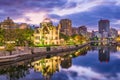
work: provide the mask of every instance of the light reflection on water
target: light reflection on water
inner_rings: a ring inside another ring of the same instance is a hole
[[[73,53],[59,56],[55,56],[51,57],[43,58],[39,60],[35,61],[32,61],[35,59],[23,61],[14,64],[8,65],[0,66],[0,80],[120,80],[120,54],[119,47],[114,45],[111,46],[93,46],[89,47],[89,46],[83,48]]]

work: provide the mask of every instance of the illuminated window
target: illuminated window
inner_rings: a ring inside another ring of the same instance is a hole
[[[58,38],[59,37],[55,37],[56,41]]]
[[[39,40],[40,38],[40,36],[37,36],[34,38]]]
[[[58,34],[57,30],[56,33],[57,34]]]

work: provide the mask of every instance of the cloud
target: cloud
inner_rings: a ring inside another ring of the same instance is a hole
[[[117,73],[116,76],[111,75],[107,74],[108,75],[101,73],[97,72],[93,70],[91,69],[93,68],[87,67],[77,66],[73,66],[68,69],[63,69],[59,72],[65,75],[64,76],[68,77],[65,79],[68,80],[80,80],[78,79],[85,80],[119,80],[120,78],[120,73]],[[57,77],[57,74],[53,74],[56,75]],[[59,77],[61,77],[60,75]]]
[[[80,80],[78,79],[85,80],[101,80],[99,79],[103,80],[107,80],[103,75],[93,71],[89,68],[78,66],[72,66],[71,68],[67,69],[62,69],[60,72],[64,73],[67,77],[68,75],[69,80]]]
[[[15,22],[25,22],[29,24],[32,24],[30,23],[39,25],[41,21],[42,22],[47,16],[47,13],[45,12],[40,12],[42,11],[39,12],[35,13],[37,12],[26,13],[25,12],[24,17],[16,19]]]
[[[66,2],[66,0],[54,0],[50,1],[46,0],[42,1],[44,0],[33,0],[35,1],[31,0],[10,0],[12,1],[7,0],[4,0],[0,1],[0,14],[1,20],[8,16],[9,16],[16,20],[17,18],[21,18],[22,17],[24,19],[23,17],[26,16],[27,12],[29,16],[30,13],[37,13],[35,14],[39,15],[39,12],[46,12],[53,11],[51,10],[55,7],[65,6],[64,5]]]
[[[81,25],[85,25],[89,28],[87,29],[96,29],[97,31],[98,26],[98,22],[101,18],[104,19],[109,19],[111,22],[111,27],[117,28],[119,31],[120,29],[118,28],[120,25],[119,23],[116,24],[115,22],[120,20],[120,15],[119,17],[120,11],[120,5],[119,7],[120,1],[118,0],[83,0],[10,0],[1,0],[0,3],[0,19],[1,21],[7,17],[9,16],[17,22],[25,22],[33,24],[37,24],[37,25],[41,22],[40,17],[42,20],[41,16],[45,16],[45,15],[51,18],[55,23],[59,23],[59,20],[65,18],[71,19],[73,23],[74,24],[72,25],[77,27]],[[45,13],[44,15],[42,14],[43,12]],[[38,16],[33,16],[36,15]],[[36,23],[35,21],[36,19]]]
[[[90,1],[86,2],[88,1],[76,2],[74,2],[70,0],[67,1],[69,2],[65,4],[68,5],[72,4],[75,6],[73,7],[69,7],[69,9],[66,5],[63,9],[60,10],[59,8],[54,8],[52,12],[49,13],[51,14],[56,14],[60,16],[74,14],[75,13],[87,11],[94,7],[98,5],[100,5],[101,1],[95,1],[97,0]],[[86,5],[87,5],[87,6],[86,7]]]
[[[116,28],[116,29],[120,28],[117,26],[120,26],[120,25],[119,23],[115,24],[120,18],[119,13],[120,15],[120,6],[114,5],[111,6],[110,2],[109,4],[105,4],[97,5],[96,6],[91,8],[91,9],[86,11],[80,12],[80,10],[76,10],[79,12],[75,12],[74,10],[70,9],[70,11],[72,11],[72,12],[69,12],[69,9],[68,11],[66,10],[65,10],[66,12],[63,11],[63,13],[61,17],[61,15],[59,15],[61,13],[62,13],[62,11],[59,12],[58,10],[58,13],[59,13],[58,15],[56,16],[60,16],[55,18],[60,19],[60,17],[63,18],[67,18],[72,20],[73,24],[73,26],[77,26],[77,27],[81,25],[86,25],[89,29],[91,28],[98,29],[98,21],[101,19],[106,19],[110,20],[111,26],[112,27]]]

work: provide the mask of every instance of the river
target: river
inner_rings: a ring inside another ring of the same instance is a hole
[[[47,55],[46,57],[42,58],[35,58],[18,62],[10,63],[12,64],[1,65],[0,68],[0,80],[120,80],[120,47],[115,45],[110,45],[112,46],[89,46],[83,47],[83,48],[76,51],[70,52],[66,52],[70,54],[63,53],[60,55],[53,56]]]

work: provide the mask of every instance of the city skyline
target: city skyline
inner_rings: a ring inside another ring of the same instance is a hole
[[[56,24],[58,24],[60,20],[60,19],[64,19],[66,18],[72,20],[73,27],[78,27],[82,25],[85,25],[88,29],[89,30],[98,30],[98,21],[101,19],[106,19],[110,20],[110,27],[116,28],[116,29],[120,31],[120,20],[119,13],[120,5],[119,7],[120,1],[118,0],[99,0],[90,0],[92,1],[86,0],[74,0],[76,1],[70,0],[51,0],[53,1],[47,0],[42,1],[40,0],[20,0],[14,0],[8,1],[10,0],[3,0],[5,1],[0,1],[0,22],[2,22],[5,18],[9,16],[16,22],[20,23],[22,22],[30,24],[34,24],[39,25],[39,23],[43,21],[43,19],[47,17],[52,19],[51,20]]]

